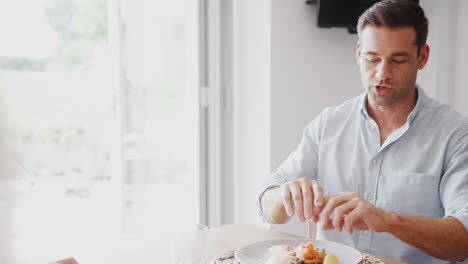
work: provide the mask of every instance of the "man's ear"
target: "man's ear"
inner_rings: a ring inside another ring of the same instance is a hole
[[[360,64],[361,52],[361,48],[360,41],[358,41],[356,47],[356,58],[358,65]]]
[[[423,69],[425,66],[429,58],[430,50],[430,48],[428,44],[425,44],[422,48],[421,46],[420,52],[418,58],[418,69]]]

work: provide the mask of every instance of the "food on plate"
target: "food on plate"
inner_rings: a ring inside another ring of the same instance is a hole
[[[280,245],[276,246],[273,246],[269,248],[269,254],[270,256],[267,262],[267,264],[285,264],[296,263],[298,259],[296,256],[296,250],[294,247],[286,245]]]
[[[324,264],[339,264],[339,262],[336,257],[337,256],[331,255],[333,254],[330,254],[326,255],[324,260]]]
[[[309,242],[308,244],[302,244],[296,247],[288,245],[281,245],[273,246],[269,248],[269,258],[266,264],[339,264],[338,260],[334,255],[330,254],[326,254],[324,249],[315,248],[314,244]]]

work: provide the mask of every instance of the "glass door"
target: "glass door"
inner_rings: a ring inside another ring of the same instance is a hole
[[[85,256],[82,263],[93,261],[105,251],[115,256],[115,250],[131,234],[147,234],[160,239],[173,236],[181,230],[192,229],[200,220],[200,179],[199,175],[200,147],[198,89],[199,58],[198,1],[192,0],[158,1],[142,0],[16,0],[2,3],[0,10],[0,30],[2,37],[0,44],[0,197],[0,235],[4,241],[0,246],[0,263],[46,263],[68,256]]]
[[[122,80],[122,92],[123,164],[124,169],[123,180],[123,226],[125,231],[136,233],[156,232],[160,235],[169,234],[193,228],[200,218],[199,181],[199,152],[198,55],[199,51],[198,16],[198,1],[192,0],[160,1],[148,0],[122,0],[121,52],[123,69]]]

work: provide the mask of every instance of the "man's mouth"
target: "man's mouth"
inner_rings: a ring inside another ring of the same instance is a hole
[[[378,85],[374,85],[375,88],[380,89],[390,89],[390,87],[386,86]]]
[[[375,91],[379,94],[383,94],[381,95],[388,93],[391,89],[391,88],[387,86],[375,85],[374,84]]]

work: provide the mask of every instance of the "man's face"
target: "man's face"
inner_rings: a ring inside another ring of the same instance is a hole
[[[367,26],[361,33],[357,48],[357,58],[360,69],[362,82],[368,93],[368,99],[370,104],[377,106],[393,106],[402,103],[412,104],[411,96],[415,89],[416,78],[418,69],[422,69],[427,61],[429,53],[429,48],[426,44],[421,50],[419,56],[415,42],[415,31],[413,27],[409,27],[391,28],[382,26],[378,27],[374,26]]]

